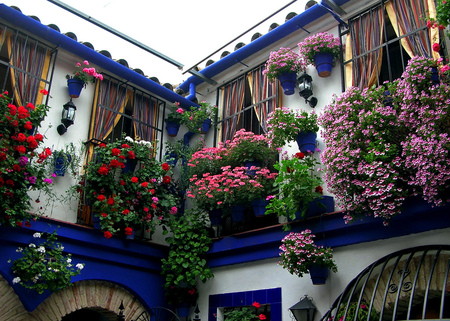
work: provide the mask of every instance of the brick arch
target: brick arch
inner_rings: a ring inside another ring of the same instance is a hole
[[[2,317],[2,321],[61,321],[62,317],[76,311],[84,308],[88,308],[111,315],[117,314],[119,305],[123,302],[125,319],[127,321],[134,319],[145,310],[144,306],[129,292],[123,288],[115,284],[109,282],[94,280],[86,280],[74,283],[74,285],[50,296],[33,311],[31,312],[26,311],[18,297],[5,279],[0,274],[0,314]]]

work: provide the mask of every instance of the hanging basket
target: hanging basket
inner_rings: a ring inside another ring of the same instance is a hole
[[[328,276],[328,272],[329,268],[328,267],[316,266],[311,266],[309,269],[309,271],[313,285],[322,285],[326,283],[326,280]]]
[[[69,96],[72,98],[78,98],[85,84],[84,81],[78,79],[72,78],[74,79],[68,79],[67,82],[69,92]]]
[[[331,75],[333,60],[333,55],[330,53],[318,53],[314,55],[314,63],[316,67],[319,77],[325,78],[330,76]]]
[[[304,153],[309,151],[310,152],[315,152],[317,133],[313,132],[300,132],[297,136],[296,140],[300,151]]]
[[[166,128],[169,136],[172,137],[176,137],[178,133],[180,126],[180,124],[175,122],[167,121],[166,119]]]
[[[297,74],[294,72],[287,72],[281,74],[277,77],[280,82],[283,89],[285,95],[293,95],[295,92],[295,86],[297,82]]]

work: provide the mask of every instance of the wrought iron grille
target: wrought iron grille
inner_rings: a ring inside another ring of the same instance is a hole
[[[407,249],[393,253],[382,258],[368,267],[352,280],[341,295],[336,299],[331,308],[321,319],[326,321],[338,319],[342,321],[385,320],[402,320],[445,319],[450,320],[450,281],[449,277],[450,263],[450,245],[432,245]]]

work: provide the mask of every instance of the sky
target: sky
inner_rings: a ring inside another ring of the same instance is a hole
[[[96,50],[108,50],[114,59],[126,59],[130,68],[140,68],[147,77],[157,77],[161,83],[179,84],[191,76],[186,70],[205,58],[230,41],[286,5],[293,0],[228,0],[224,1],[210,0],[157,0],[58,0],[78,10],[157,51],[162,54],[184,65],[184,69],[180,70],[175,66],[133,45],[74,15],[46,0],[4,0],[3,4],[19,7],[24,14],[37,16],[44,25],[53,24],[58,26],[62,33],[74,32],[80,42],[90,42]],[[283,24],[288,13],[293,12],[298,14],[304,10],[307,0],[297,0],[281,12],[245,35],[228,47],[221,50],[210,59],[219,60],[221,53],[226,50],[232,52],[236,43],[240,42],[249,43],[253,34],[257,32],[263,34],[267,33],[272,23]],[[206,61],[198,65],[202,68]]]

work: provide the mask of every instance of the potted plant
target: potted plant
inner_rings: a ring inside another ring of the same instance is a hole
[[[298,44],[300,56],[303,56],[307,64],[314,65],[316,68],[320,77],[329,77],[331,74],[332,65],[334,60],[339,58],[341,50],[341,44],[339,38],[334,37],[333,35],[326,32],[321,32],[306,38]]]
[[[51,187],[52,179],[45,170],[51,152],[50,148],[37,149],[43,144],[44,136],[38,132],[31,134],[29,132],[33,125],[39,126],[42,116],[46,115],[49,107],[45,105],[35,106],[29,102],[26,106],[16,106],[10,103],[7,92],[3,92],[0,97],[0,200],[2,207],[0,214],[0,226],[29,226],[34,218],[32,212],[30,190],[40,190],[47,194],[52,195]],[[48,94],[46,90],[41,90],[42,95]]]
[[[192,106],[186,111],[182,114],[183,124],[188,128],[189,132],[194,133],[201,133],[203,134],[207,132],[211,126],[212,120],[216,118],[217,114],[217,106],[211,105],[205,101],[199,103],[199,107]]]
[[[303,277],[304,274],[311,274],[313,284],[325,284],[328,269],[333,272],[337,272],[337,267],[333,259],[333,252],[330,247],[325,248],[314,243],[312,231],[307,229],[299,233],[290,233],[282,239],[282,244],[280,247],[281,253],[280,251],[281,260],[279,264],[290,273],[299,277]],[[313,277],[316,270],[320,270],[316,272],[326,272],[315,280]]]
[[[427,22],[427,26],[430,28],[438,28],[439,30],[443,30],[449,25],[450,19],[450,3],[444,0],[437,0],[436,3],[436,17],[429,17]],[[449,35],[448,30],[446,33],[448,37]]]
[[[79,274],[84,267],[83,263],[72,264],[71,254],[64,255],[63,252],[64,247],[58,242],[56,229],[53,233],[35,233],[33,236],[38,243],[30,243],[27,247],[23,248],[19,247],[16,252],[21,253],[21,257],[12,262],[12,270],[15,276],[13,280],[13,284],[19,284],[24,287],[35,291],[41,295],[46,290],[52,292],[57,292],[71,285],[72,287],[71,278]],[[42,242],[38,240],[42,238]]]
[[[97,72],[95,68],[89,66],[89,62],[85,59],[82,64],[78,62],[76,64],[76,68],[74,72],[73,71],[73,76],[66,75],[67,82],[69,90],[69,96],[72,98],[78,98],[80,94],[83,87],[86,87],[86,83],[94,83],[96,79],[103,80],[103,75]]]
[[[77,177],[79,173],[81,160],[80,153],[77,152],[76,148],[73,143],[68,143],[70,144],[65,145],[63,149],[55,150],[52,151],[51,160],[52,165],[51,172],[58,176],[64,176],[68,169],[72,177]]]
[[[243,129],[237,131],[232,140],[227,146],[229,150],[225,160],[231,167],[240,166],[247,166],[268,167],[274,164],[277,155],[277,151],[273,147],[269,146],[268,138],[264,135],[256,135],[252,132],[249,132]]]
[[[170,137],[173,137],[177,136],[180,126],[183,120],[182,116],[184,112],[184,109],[180,107],[180,106],[179,102],[175,102],[171,107],[171,110],[166,119],[166,128]]]
[[[152,143],[143,141],[136,141],[129,137],[124,137],[123,139],[109,144],[101,143],[95,149],[95,155],[85,167],[85,171],[82,177],[84,195],[90,203],[91,211],[98,220],[106,238],[110,238],[114,233],[123,232],[130,236],[137,229],[144,228],[150,232],[154,231],[156,225],[163,225],[171,215],[177,212],[180,201],[171,191],[173,185],[171,177],[170,166],[166,163],[159,162],[153,157],[154,151]],[[132,163],[136,168],[125,172],[126,163]]]
[[[263,73],[272,83],[278,79],[279,79],[282,86],[286,95],[290,95],[294,94],[295,90],[295,85],[297,81],[297,73],[306,71],[306,65],[303,59],[299,55],[288,48],[281,48],[277,51],[271,52],[269,58],[266,63]]]
[[[189,210],[182,216],[173,216],[169,224],[169,228],[172,235],[165,240],[169,243],[170,249],[167,258],[162,259],[162,274],[165,279],[164,290],[168,303],[178,308],[183,306],[188,308],[196,304],[198,297],[197,283],[204,282],[214,277],[206,262],[205,256],[209,249],[211,243],[211,239],[208,235],[205,218],[201,211]],[[187,316],[183,315],[179,312],[179,316]]]
[[[275,183],[278,173],[272,172],[267,168],[255,167],[251,169],[254,171],[253,178],[257,183],[256,186],[258,188],[253,188],[249,190],[249,200],[254,214],[258,217],[264,216],[266,212],[266,209],[269,204],[270,200],[270,196],[274,194],[277,189],[276,183]]]
[[[314,152],[316,139],[319,128],[317,124],[317,115],[313,112],[309,113],[303,110],[295,110],[285,107],[278,107],[268,115],[267,125],[269,144],[277,148],[280,148],[292,141],[296,140],[301,152]]]
[[[274,166],[279,171],[274,184],[278,189],[278,193],[269,197],[270,203],[268,204],[266,214],[276,213],[280,217],[286,217],[291,220],[297,219],[297,216],[304,216],[310,205],[314,200],[322,196],[322,180],[315,170],[319,162],[312,153],[306,154],[300,152],[291,157],[285,157]],[[289,230],[291,226],[287,224],[283,226],[283,230]]]
[[[233,308],[229,311],[224,312],[224,320],[227,321],[242,321],[261,320],[265,320],[266,316],[262,313],[258,314],[258,310],[261,306],[260,303],[255,301],[252,305],[253,306],[246,306],[237,308]]]
[[[350,304],[344,304],[340,305],[336,316],[336,320],[349,321],[356,320],[361,320],[374,321],[379,320],[380,316],[379,312],[372,307],[369,311],[369,304],[364,301],[359,302],[361,303],[355,302],[350,302]]]

